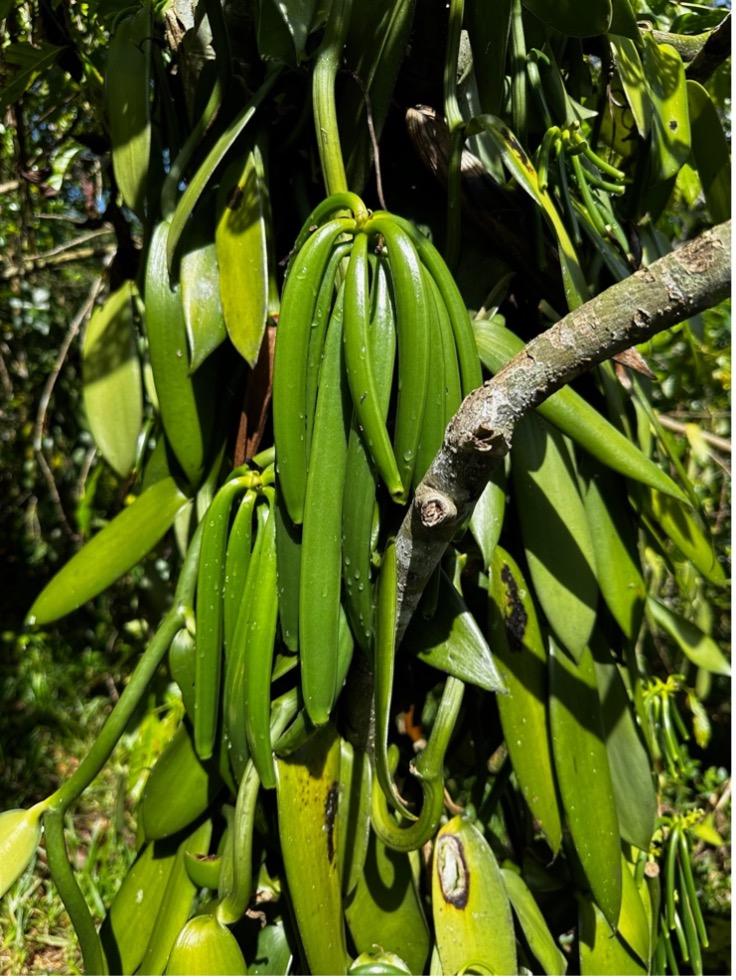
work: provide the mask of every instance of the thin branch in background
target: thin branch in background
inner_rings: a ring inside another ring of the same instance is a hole
[[[388,210],[385,200],[383,188],[379,146],[374,124],[372,109],[372,105],[368,89],[361,77],[355,72],[350,72],[350,74],[359,86],[362,94],[365,106],[367,126],[371,143],[376,179],[376,191],[378,200],[383,210]]]
[[[698,426],[699,435],[704,442],[726,453],[731,454],[732,450],[732,445],[731,440],[717,435],[704,430]],[[680,422],[668,415],[660,414],[658,418],[663,427],[678,434],[685,435],[687,434],[688,425]]]
[[[66,516],[52,471],[43,451],[43,440],[46,424],[46,418],[53,391],[71,346],[82,325],[90,314],[103,287],[106,276],[104,272],[93,281],[87,296],[71,322],[62,343],[41,395],[34,427],[32,444],[37,461],[42,472],[61,522],[67,534],[76,539],[78,535],[73,531]]]
[[[55,267],[85,260],[91,258],[103,258],[103,264],[107,265],[109,260],[114,255],[115,249],[105,246],[83,246],[76,249],[47,257],[40,257],[34,261],[25,260],[18,265],[6,267],[0,271],[0,279],[7,280],[25,275],[35,270],[50,267]]]

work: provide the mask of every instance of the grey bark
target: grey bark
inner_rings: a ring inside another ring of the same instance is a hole
[[[397,632],[400,641],[430,576],[449,543],[468,518],[491,473],[511,448],[514,428],[521,418],[561,387],[591,367],[726,299],[730,290],[731,221],[710,230],[595,297],[527,344],[495,377],[469,395],[447,427],[443,444],[417,491],[397,537],[398,587]]]

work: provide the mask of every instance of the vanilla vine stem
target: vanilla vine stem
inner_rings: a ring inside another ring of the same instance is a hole
[[[731,224],[730,220],[711,229],[581,305],[530,342],[495,377],[471,393],[448,424],[442,446],[418,488],[397,537],[398,602],[397,607],[397,641],[401,640],[430,576],[450,542],[467,519],[493,470],[510,450],[515,426],[525,415],[574,378],[625,349],[716,305],[730,294]]]

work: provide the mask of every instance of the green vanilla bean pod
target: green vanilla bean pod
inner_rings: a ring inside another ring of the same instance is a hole
[[[527,54],[522,13],[522,0],[512,0],[510,35],[512,124],[514,131],[522,143],[526,143],[526,135],[528,126],[527,65]]]
[[[450,365],[454,362],[454,341],[449,351],[445,346],[445,338],[439,320],[440,315],[433,291],[434,284],[426,270],[423,275],[427,297],[428,318],[427,329],[432,355],[429,360],[425,404],[420,433],[416,467],[413,476],[413,485],[417,486],[427,471],[442,443],[446,424],[451,416],[447,416],[446,395],[446,376],[449,372],[447,358],[451,358]]]
[[[298,650],[299,586],[301,556],[301,528],[292,524],[288,516],[280,489],[277,486],[275,506],[276,526],[275,533],[276,545],[279,621],[281,637],[287,649],[295,654]]]
[[[266,536],[265,525],[268,519],[269,505],[264,502],[258,506],[256,518],[257,527],[255,544],[249,561],[247,574],[243,588],[233,638],[232,648],[228,655],[224,696],[224,720],[228,750],[232,769],[239,783],[250,756],[246,733],[244,685],[248,647],[247,642],[260,569],[260,564]]]
[[[343,293],[341,289],[329,325],[321,371],[314,428],[305,492],[300,578],[299,623],[301,682],[306,710],[313,724],[320,725],[327,721],[337,696],[338,658],[342,553],[342,505],[346,471],[348,427],[349,423],[347,382],[345,377],[342,336],[343,322]]]
[[[192,719],[194,714],[196,645],[195,636],[186,628],[182,628],[177,633],[172,641],[168,654],[169,667],[172,678],[179,687],[186,714]]]
[[[396,221],[379,213],[373,216],[365,226],[366,234],[381,234],[388,248],[388,258],[396,307],[396,321],[399,352],[398,375],[398,394],[393,446],[403,489],[401,495],[391,493],[397,502],[406,502],[416,466],[423,413],[426,398],[429,361],[429,336],[426,328],[428,311],[426,291],[418,254],[412,239]]]
[[[341,739],[339,815],[337,821],[339,862],[343,894],[346,898],[352,894],[362,876],[370,835],[370,808],[372,773],[370,754],[361,749],[356,749],[346,739]]]
[[[271,703],[271,682],[278,611],[276,536],[276,510],[273,488],[267,488],[266,492],[270,505],[268,517],[263,532],[264,539],[259,558],[259,568],[252,599],[246,644],[247,653],[244,666],[244,711],[246,735],[252,759],[264,788],[271,789],[276,786],[276,774],[273,761],[270,731]]]
[[[378,471],[392,497],[398,501],[404,498],[404,489],[400,472],[385,422],[385,417],[377,393],[368,334],[369,324],[368,235],[359,233],[355,239],[346,276],[343,335],[344,339],[346,373],[354,408],[363,431],[363,437]]]
[[[407,807],[396,788],[391,775],[388,759],[388,746],[396,646],[397,580],[396,555],[396,541],[392,538],[388,542],[384,551],[379,580],[376,613],[376,631],[374,645],[374,699],[376,723],[375,750],[375,775],[381,790],[390,804],[405,818],[412,820],[416,817]]]
[[[149,248],[145,279],[145,318],[150,360],[161,419],[168,443],[191,484],[198,486],[204,471],[209,423],[200,403],[199,380],[189,375],[188,343],[186,333],[186,324],[179,288],[174,288],[170,282],[166,258],[166,245],[169,228],[168,222],[161,222],[154,230]]]
[[[361,223],[369,216],[365,205],[359,195],[346,191],[333,193],[319,203],[310,213],[304,222],[294,244],[288,269],[290,270],[292,264],[302,247],[312,235],[316,229],[333,217],[342,212],[342,217],[346,211]]]
[[[196,662],[194,716],[194,743],[197,754],[204,761],[213,755],[219,713],[223,634],[223,590],[225,582],[226,566],[223,562],[226,546],[232,504],[238,494],[248,486],[248,477],[241,477],[227,483],[218,491],[204,517],[204,528],[197,585],[196,608]]]
[[[376,779],[374,780],[372,794],[372,824],[377,835],[390,849],[401,851],[411,851],[419,848],[434,835],[442,815],[444,799],[444,760],[452,733],[459,714],[465,687],[464,683],[450,675],[446,680],[441,700],[427,746],[410,769],[420,783],[423,796],[421,812],[415,821],[407,826],[400,826],[390,812],[384,795]],[[389,767],[394,766],[399,756],[393,745],[389,753]]]
[[[463,397],[482,384],[482,372],[472,327],[466,306],[455,282],[441,255],[431,242],[414,227],[409,221],[386,212],[375,212],[374,218],[386,217],[399,226],[412,238],[422,264],[434,280],[444,303],[452,326],[462,384]]]
[[[706,928],[699,902],[691,865],[691,858],[686,838],[683,833],[677,840],[679,852],[679,863],[683,878],[682,889],[687,895],[694,918],[700,943],[703,948],[708,948],[709,942]]]
[[[334,219],[316,230],[306,242],[292,263],[284,290],[276,342],[273,383],[273,410],[274,440],[278,448],[277,467],[280,487],[289,516],[296,525],[302,523],[307,477],[306,425],[306,384],[310,327],[321,285],[336,238],[355,229],[355,222],[351,219]]]
[[[341,264],[350,254],[352,243],[336,246],[329,260],[319,291],[310,328],[306,382],[306,450],[308,459],[310,449],[316,404],[319,374],[327,330],[334,301],[339,284],[338,270]]]
[[[223,624],[225,649],[227,655],[232,645],[240,602],[245,584],[252,547],[253,517],[257,494],[254,489],[248,489],[241,500],[232,522],[227,542],[223,595]]]
[[[371,579],[372,531],[376,506],[376,473],[359,426],[358,415],[354,408],[348,444],[346,485],[351,491],[343,496],[343,573],[345,606],[357,643],[367,652],[373,630],[374,599]],[[396,349],[395,323],[386,262],[380,259],[375,265],[368,342],[371,355],[379,409],[385,422],[390,402]]]

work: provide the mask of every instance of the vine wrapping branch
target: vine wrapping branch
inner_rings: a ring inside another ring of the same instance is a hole
[[[531,342],[494,377],[469,395],[447,427],[443,445],[417,490],[397,537],[398,592],[397,631],[400,642],[430,576],[449,543],[468,518],[493,469],[510,450],[515,426],[526,414],[575,377],[625,349],[717,304],[730,294],[731,223],[729,219],[583,304]]]

